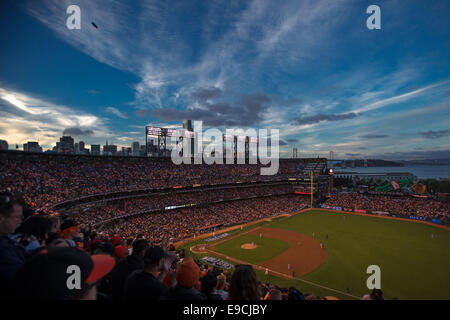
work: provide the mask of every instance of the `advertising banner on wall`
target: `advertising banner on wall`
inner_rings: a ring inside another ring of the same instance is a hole
[[[371,213],[375,214],[380,215],[389,215],[389,212],[379,211],[374,211]]]
[[[437,224],[441,224],[441,223],[440,219],[432,218],[432,222]]]
[[[418,220],[425,221],[428,219],[426,217],[422,216],[417,216],[411,215],[407,217],[410,219],[414,220]]]

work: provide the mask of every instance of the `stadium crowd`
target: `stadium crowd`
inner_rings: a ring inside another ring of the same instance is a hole
[[[413,215],[446,220],[450,220],[450,203],[431,199],[419,198],[407,196],[396,196],[353,193],[340,193],[331,196],[325,203],[326,205],[346,208],[386,212],[404,215]]]
[[[60,221],[60,217],[52,216],[31,215],[28,209],[23,209],[25,205],[22,199],[9,192],[0,194],[0,285],[1,299],[36,300],[185,300],[310,300],[327,299],[304,293],[293,287],[288,289],[257,281],[255,270],[249,265],[236,265],[233,272],[206,265],[186,255],[184,250],[176,251],[174,245],[158,246],[141,236],[125,238],[117,234],[106,235],[79,225],[71,219]],[[67,271],[73,264],[80,268],[80,285],[70,281]],[[381,291],[374,291],[362,298],[366,300],[383,299]]]
[[[159,212],[144,213],[105,223],[96,228],[106,234],[120,234],[126,237],[134,237],[140,234],[154,243],[160,244],[169,241],[176,241],[188,237],[194,236],[207,231],[215,227],[222,227],[245,223],[284,213],[290,213],[301,210],[308,207],[308,199],[291,194],[280,196],[273,196],[262,198],[257,198],[209,204],[205,206],[184,208]],[[75,215],[75,219],[81,224],[89,224],[91,216],[88,213],[83,215]]]
[[[36,208],[47,208],[57,203],[71,199],[75,199],[84,196],[123,191],[171,187],[179,185],[183,186],[219,184],[232,183],[236,182],[267,181],[289,176],[302,170],[300,159],[298,164],[281,160],[278,175],[272,176],[260,175],[261,164],[253,165],[221,165],[217,164],[175,165],[168,159],[141,158],[135,157],[112,157],[108,158],[98,157],[40,155],[26,154],[13,154],[0,157],[0,191],[11,187],[13,192],[21,192],[29,203],[33,203]]]
[[[228,200],[242,198],[257,197],[271,195],[280,195],[294,192],[292,186],[286,183],[281,184],[266,186],[236,187],[228,188],[222,188],[200,189],[195,191],[169,192],[132,197],[119,198],[118,200],[110,200],[106,203],[101,201],[95,206],[86,207],[82,205],[71,209],[72,213],[77,215],[78,219],[87,224],[95,224],[112,218],[116,218],[133,213],[141,213],[156,210],[164,210],[170,207],[188,205],[198,205],[210,203],[216,201]]]

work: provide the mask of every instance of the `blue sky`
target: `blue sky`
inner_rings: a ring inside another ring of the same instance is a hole
[[[230,128],[276,128],[280,130],[282,155],[288,156],[296,146],[300,156],[326,156],[331,149],[337,158],[349,158],[351,154],[389,159],[450,158],[450,1],[348,0],[334,1],[304,0],[282,1],[105,1],[48,0],[40,1],[5,0],[0,5],[0,137],[13,145],[38,140],[45,148],[51,148],[64,132],[88,144],[109,142],[128,147],[134,141],[144,142],[144,125],[180,127],[182,119],[203,120],[203,127]],[[366,8],[373,3],[381,7],[381,30],[368,30]],[[73,3],[81,8],[81,30],[68,30],[66,9]]]

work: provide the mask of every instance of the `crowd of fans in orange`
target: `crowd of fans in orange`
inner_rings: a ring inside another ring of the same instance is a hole
[[[36,208],[48,208],[56,203],[89,195],[133,190],[171,187],[181,185],[183,186],[221,184],[236,182],[267,181],[292,175],[298,168],[295,163],[287,162],[281,162],[278,174],[274,176],[259,175],[262,165],[222,165],[218,164],[178,165],[173,164],[170,159],[137,158],[129,157],[113,157],[109,158],[42,155],[38,157],[24,154],[19,158],[10,158],[4,157],[0,159],[2,169],[0,173],[0,191],[10,187],[13,192],[19,192],[23,194],[27,202],[34,204]]]
[[[409,196],[361,194],[362,193],[340,193],[331,196],[326,202],[325,205],[347,208],[365,210],[388,212],[392,214],[411,215],[421,216],[446,220],[450,219],[450,203],[426,198],[418,198]]]
[[[144,213],[114,221],[97,226],[97,229],[101,231],[105,234],[120,234],[127,237],[134,237],[138,235],[142,235],[154,243],[160,244],[164,242],[181,240],[187,237],[191,237],[199,234],[203,231],[213,231],[210,229],[245,223],[284,213],[290,213],[301,210],[309,206],[308,199],[291,194],[290,195],[276,196],[233,201],[220,203],[214,203],[200,207],[183,208],[155,213]],[[89,213],[82,216],[77,215],[76,218],[79,223],[90,223]]]
[[[155,245],[153,239],[146,238],[144,234],[126,237],[116,234],[96,231],[86,226],[79,225],[71,219],[62,220],[57,216],[31,215],[24,207],[23,201],[10,192],[0,193],[0,294],[2,299],[65,300],[95,299],[112,300],[295,300],[316,300],[327,299],[301,292],[293,287],[288,289],[257,281],[255,270],[249,265],[236,266],[232,272],[208,265],[188,257],[183,249],[176,251],[172,244]],[[283,202],[276,197],[267,197],[261,202],[256,202],[252,199],[222,203],[220,209],[227,212],[222,215],[211,215],[212,208],[205,207],[198,213],[188,212],[193,209],[183,209],[177,212],[158,215],[139,216],[140,219],[165,225],[181,220],[188,225],[198,225],[211,217],[222,223],[227,219],[237,222],[256,219],[272,212],[267,206],[281,205],[276,212],[289,212],[301,204],[300,198],[292,196],[281,196]],[[81,287],[68,288],[67,269],[75,264],[81,268]],[[383,295],[367,295],[379,300]],[[174,230],[164,230],[164,234]],[[19,222],[21,227],[15,228]]]
[[[110,219],[126,215],[146,212],[156,210],[164,210],[175,206],[192,205],[197,207],[200,205],[210,203],[216,201],[229,200],[241,198],[257,197],[271,195],[280,195],[294,192],[292,186],[286,183],[279,183],[272,185],[264,186],[232,187],[228,187],[200,189],[195,191],[176,191],[132,197],[122,198],[118,200],[111,200],[106,203],[101,203],[97,206],[85,208],[84,206],[79,206],[75,209],[72,209],[73,214],[76,214],[78,220],[86,224],[95,224]]]

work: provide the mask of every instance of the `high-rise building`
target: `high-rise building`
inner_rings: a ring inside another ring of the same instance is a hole
[[[117,153],[117,145],[108,145],[108,141],[106,141],[106,145],[103,146],[103,155],[116,155]]]
[[[139,151],[139,155],[142,156],[146,156],[147,154],[146,146],[145,145],[141,145]]]
[[[75,153],[78,154],[88,155],[89,154],[89,150],[85,148],[85,143],[82,141],[78,142],[80,143],[75,143]]]
[[[0,150],[8,150],[8,142],[4,140],[0,140]]]
[[[184,152],[188,152],[187,151],[186,149],[190,148],[189,153],[191,155],[192,155],[197,151],[195,147],[195,137],[194,130],[192,124],[192,120],[183,120],[184,138],[183,144],[183,148]]]
[[[158,147],[154,142],[154,140],[149,140],[148,144],[147,153],[148,151],[148,156],[158,156]],[[144,148],[145,150],[145,145]]]
[[[64,136],[62,137],[61,137],[59,142],[56,143],[56,149],[58,153],[75,153],[74,140],[71,136]]]
[[[133,142],[132,145],[132,155],[135,156],[139,156],[140,150],[139,142]]]
[[[42,147],[40,147],[38,142],[28,142],[24,144],[23,143],[23,148],[24,152],[42,152]]]
[[[96,155],[96,156],[100,155],[101,149],[100,145],[98,144],[94,145],[91,145],[91,153],[92,155]]]
[[[190,131],[193,131],[192,122],[191,120],[183,120],[183,129]]]

